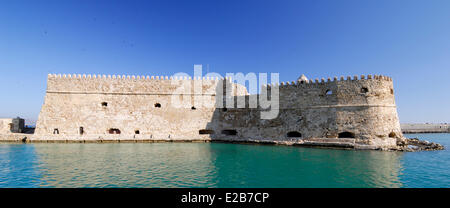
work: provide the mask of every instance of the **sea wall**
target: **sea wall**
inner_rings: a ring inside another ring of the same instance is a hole
[[[217,132],[212,138],[239,141],[247,141],[245,140],[298,144],[326,145],[347,146],[364,148],[395,147],[397,141],[403,138],[397,114],[392,79],[382,76],[362,76],[337,79],[337,78],[311,82],[282,83],[278,85],[271,85],[267,86],[269,90],[275,87],[279,88],[280,98],[279,114],[277,118],[269,120],[261,119],[259,113],[265,109],[234,108],[225,110],[216,109],[212,119],[207,128]],[[228,135],[224,138],[224,131],[236,131],[236,135]],[[216,130],[223,130],[218,132]]]
[[[73,75],[49,75],[45,101],[40,113],[35,134],[31,140],[68,140],[89,141],[120,140],[198,141],[220,140],[224,141],[261,142],[292,144],[341,146],[373,149],[380,148],[395,148],[397,141],[403,138],[396,110],[392,79],[384,76],[366,76],[328,79],[282,83],[264,86],[269,92],[279,90],[279,106],[272,106],[270,110],[280,111],[275,119],[261,119],[261,112],[269,110],[261,107],[251,108],[248,105],[242,108],[217,106],[217,102],[224,102],[223,92],[232,90],[231,96],[235,102],[241,98],[248,100],[263,95],[248,95],[244,86],[233,83],[230,90],[224,85],[230,80],[220,80],[208,78],[180,78],[137,76]],[[175,95],[180,101],[191,100],[175,108],[172,102]],[[203,100],[203,105],[197,105],[196,100]],[[195,89],[196,85],[202,87],[198,93]]]
[[[56,140],[79,139],[86,140],[109,139],[117,140],[124,139],[181,140],[201,139],[207,136],[199,136],[199,130],[203,129],[210,120],[215,107],[214,105],[217,92],[224,93],[224,80],[212,79],[192,79],[184,77],[180,78],[155,77],[113,76],[60,76],[50,75],[48,79],[48,86],[44,104],[40,113],[34,139]],[[242,86],[233,83],[233,95],[247,95],[247,90]],[[212,104],[212,106],[204,107],[196,106],[196,101]],[[180,102],[179,106],[172,105],[172,101],[176,97]],[[194,85],[200,85],[200,92],[196,92]]]
[[[400,125],[403,132],[404,133],[450,133],[450,124],[432,124],[428,123],[424,124],[416,123],[405,123]]]

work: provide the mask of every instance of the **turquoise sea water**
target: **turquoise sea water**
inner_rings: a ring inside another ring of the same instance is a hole
[[[100,144],[16,144],[0,143],[0,187],[446,187],[450,187],[450,150],[411,153],[320,149],[286,146],[233,144],[219,143],[122,143]],[[450,149],[450,134],[417,134],[406,137],[417,137],[440,143]]]

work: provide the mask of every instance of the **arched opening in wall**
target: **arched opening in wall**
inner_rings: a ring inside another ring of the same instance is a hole
[[[83,127],[79,127],[79,134],[82,135],[84,134],[84,128]]]
[[[193,106],[192,105],[191,110],[195,110],[197,109]]]
[[[101,105],[103,107],[107,107],[108,105],[108,103],[106,102],[102,102]]]
[[[122,132],[118,129],[114,128],[110,128],[108,131],[109,134],[119,134]]]
[[[367,87],[363,87],[362,89],[361,87],[361,93],[368,93],[369,91]]]
[[[53,132],[53,134],[59,134],[59,129],[57,128],[55,128]]]
[[[8,125],[9,129],[11,132],[14,131],[14,124],[13,123],[9,123]]]
[[[237,131],[235,130],[222,130],[222,132],[221,133],[225,135],[228,135],[233,136],[237,135]]]
[[[328,95],[332,95],[333,93],[333,91],[328,89],[329,90],[326,90],[325,94]]]
[[[396,133],[395,132],[391,132],[391,134],[390,132],[388,136],[391,138],[395,138],[396,137]]]
[[[302,137],[302,134],[300,132],[294,131],[289,132],[287,133],[287,137],[291,138],[292,137]]]
[[[139,130],[135,130],[135,134],[140,134],[140,131]]]
[[[199,134],[203,135],[210,134],[214,134],[214,131],[213,130],[203,129],[201,130],[199,130]]]
[[[355,138],[355,134],[351,132],[343,132],[338,134],[338,138]]]
[[[154,107],[155,105],[155,108],[161,108],[161,104],[159,103],[155,103]]]
[[[390,89],[390,93],[393,95],[394,94],[394,90],[392,89]]]

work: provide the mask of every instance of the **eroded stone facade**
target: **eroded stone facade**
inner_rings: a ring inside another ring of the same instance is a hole
[[[272,143],[327,146],[336,146],[363,149],[385,149],[396,148],[398,142],[404,139],[401,131],[396,109],[392,79],[384,76],[367,76],[311,81],[300,79],[296,82],[284,83],[266,86],[269,92],[274,89],[279,88],[279,115],[274,119],[261,119],[260,112],[268,110],[260,108],[234,108],[216,107],[217,102],[223,102],[221,94],[225,91],[222,80],[199,79],[193,80],[188,79],[176,80],[166,77],[142,77],[74,75],[73,76],[49,75],[45,102],[40,113],[35,134],[31,140],[110,141],[205,141],[212,140],[266,142]],[[180,86],[192,86],[196,84],[201,86],[201,93],[189,89],[186,96],[193,98],[191,103],[186,103],[180,108],[172,107],[172,96],[179,94]],[[232,84],[234,98],[243,97],[247,100],[256,95],[248,95],[244,86]],[[203,99],[209,106],[196,106],[195,99]]]

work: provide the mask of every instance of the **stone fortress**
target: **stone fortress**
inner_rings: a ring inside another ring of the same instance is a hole
[[[54,75],[49,75],[45,102],[40,113],[33,140],[74,140],[79,141],[102,140],[134,141],[139,140],[170,141],[204,141],[211,140],[278,143],[345,147],[363,149],[389,149],[397,147],[397,142],[403,140],[395,104],[393,85],[391,78],[383,76],[367,76],[311,81],[303,76],[296,82],[284,83],[274,86],[279,88],[279,113],[277,118],[268,120],[260,119],[261,108],[217,108],[214,104],[209,107],[196,107],[193,102],[178,108],[171,107],[171,97],[179,86],[175,86],[173,78],[161,77]],[[219,102],[216,98],[217,92],[222,93],[226,92],[226,79],[191,79],[181,78],[179,84],[187,83],[192,85],[200,83],[203,89],[201,93],[189,93],[184,95],[196,99],[203,99],[212,103]],[[232,83],[233,96],[250,98],[244,86]],[[267,85],[268,95],[273,85]]]
[[[49,74],[46,95],[36,126],[35,134],[26,142],[150,142],[181,141],[187,142],[202,141],[247,142],[358,149],[391,150],[408,150],[408,139],[404,138],[400,126],[395,103],[393,82],[390,77],[375,75],[321,79],[309,80],[303,75],[296,81],[285,83],[265,85],[262,91],[268,94],[249,95],[246,87],[233,82],[229,79],[207,78],[127,76],[83,75],[61,75]],[[279,105],[269,107],[279,111],[275,119],[261,119],[261,113],[268,110],[258,105],[255,109],[249,106],[248,101],[255,97],[267,96],[272,100],[271,91],[279,91]],[[182,102],[182,106],[174,107],[171,101],[175,95],[182,101],[187,98],[188,102]],[[234,106],[216,104],[232,98]],[[247,101],[245,107],[235,108],[239,99]],[[187,86],[199,85],[202,92],[195,92]],[[187,93],[177,94],[181,86],[186,86]],[[195,100],[200,100],[211,105],[197,106]]]

